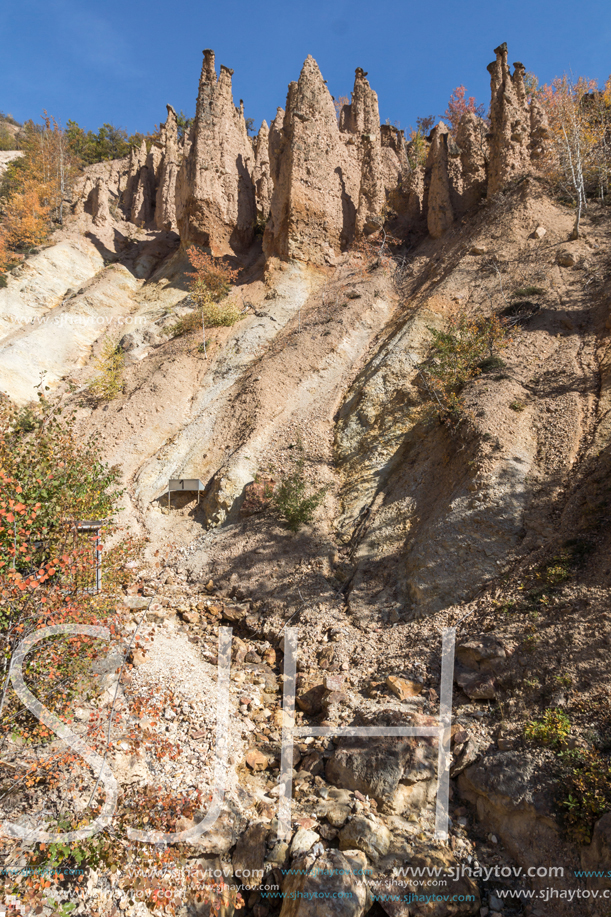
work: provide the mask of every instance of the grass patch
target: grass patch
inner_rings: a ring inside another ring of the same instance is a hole
[[[526,593],[525,597],[531,604],[549,605],[551,597],[560,590],[563,584],[572,579],[577,571],[585,562],[590,553],[594,550],[594,546],[589,540],[582,538],[574,538],[564,542],[561,550],[547,561],[538,566],[534,573],[534,579],[539,582]]]
[[[168,327],[168,333],[173,339],[205,328],[220,327],[231,327],[242,317],[240,312],[233,303],[216,303],[212,301],[208,301],[192,312],[182,317],[174,324]]]
[[[516,412],[521,412],[525,410],[526,406],[525,402],[517,399],[508,404],[510,409]]]

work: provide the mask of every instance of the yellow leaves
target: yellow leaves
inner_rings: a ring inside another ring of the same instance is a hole
[[[41,198],[44,188],[37,188],[31,184],[27,184],[22,191],[13,195],[10,200],[3,223],[3,234],[5,245],[11,248],[22,247],[32,247],[43,241],[47,235],[50,210],[49,206],[42,203]]]
[[[576,82],[565,75],[534,91],[533,95],[545,113],[548,122],[550,143],[547,147],[547,154],[538,166],[554,181],[565,187],[573,188],[578,198],[585,203],[585,185],[595,185],[597,190],[606,185],[609,169],[607,141],[611,127],[611,77],[606,83],[604,89],[599,91],[596,81],[581,77]]]

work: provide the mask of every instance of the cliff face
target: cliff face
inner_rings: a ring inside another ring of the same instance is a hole
[[[216,254],[245,248],[252,242],[254,221],[256,216],[255,193],[252,174],[254,156],[242,111],[234,106],[232,94],[232,70],[222,65],[217,79],[213,51],[206,50],[201,74],[195,119],[191,132],[189,153],[185,156],[178,176],[176,199],[176,217],[182,241],[210,247]]]
[[[232,98],[232,71],[222,65],[217,76],[213,51],[205,50],[193,127],[179,144],[176,117],[171,105],[158,140],[147,148],[145,141],[118,170],[105,164],[109,202],[118,198],[124,217],[141,228],[178,232],[184,244],[197,243],[219,254],[245,251],[253,241],[255,224],[266,223],[263,245],[265,256],[320,264],[331,263],[356,240],[377,232],[388,218],[397,218],[393,229],[399,235],[427,231],[437,239],[459,218],[531,170],[544,155],[549,132],[545,117],[535,100],[526,99],[523,64],[516,63],[511,74],[505,44],[496,49],[496,60],[488,67],[491,77],[490,124],[470,112],[464,113],[455,136],[442,122],[435,128],[416,158],[410,158],[403,132],[387,124],[380,126],[378,99],[363,70],[357,67],[350,104],[343,105],[338,115],[315,59],[307,57],[298,81],[289,85],[285,109],[279,108],[270,128],[264,121],[256,138],[248,138],[242,101],[237,109]],[[99,169],[83,179],[74,212],[94,215],[98,225],[109,218],[98,215],[98,199],[103,199]]]

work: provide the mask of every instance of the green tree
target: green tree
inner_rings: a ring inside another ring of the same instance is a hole
[[[179,140],[182,140],[193,124],[194,118],[186,116],[182,109],[177,116],[177,122],[178,136]]]

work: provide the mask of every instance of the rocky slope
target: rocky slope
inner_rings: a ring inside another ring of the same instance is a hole
[[[590,843],[570,842],[558,803],[557,758],[524,738],[524,726],[552,706],[568,713],[576,747],[605,740],[609,699],[608,531],[609,407],[607,208],[591,205],[580,240],[569,241],[573,218],[533,169],[547,136],[544,121],[525,101],[522,64],[507,67],[507,48],[501,45],[491,66],[492,106],[489,134],[472,114],[464,117],[455,140],[443,123],[430,136],[426,164],[413,163],[401,133],[379,125],[377,97],[359,68],[352,98],[338,118],[317,64],[309,57],[272,124],[252,143],[231,95],[231,70],[216,75],[213,53],[206,50],[192,134],[179,144],[172,108],[159,145],[86,171],[71,221],[53,242],[14,271],[1,295],[0,388],[21,405],[29,402],[42,371],[56,398],[76,410],[80,431],[99,437],[106,459],[124,469],[126,522],[148,541],[139,576],[140,596],[124,596],[126,637],[145,612],[150,641],[123,687],[126,718],[135,699],[151,692],[165,713],[160,727],[184,748],[180,764],[152,771],[150,758],[117,754],[114,764],[121,785],[211,788],[213,700],[219,624],[234,628],[231,699],[232,744],[226,808],[216,830],[192,849],[190,857],[229,869],[255,917],[340,913],[345,915],[600,914],[591,897],[545,899],[546,889],[601,892],[609,881],[577,878],[574,870],[609,868],[609,816],[598,819]],[[449,842],[432,839],[437,749],[432,739],[304,739],[296,744],[294,834],[282,842],[276,836],[284,634],[288,624],[299,628],[297,722],[306,726],[430,724],[438,713],[441,630],[457,628]],[[431,333],[454,316],[503,314],[513,326],[504,354],[464,390],[469,421],[458,432],[423,415],[419,367],[429,351]],[[171,337],[169,327],[189,312],[186,246],[193,241],[233,257],[241,278],[230,294],[244,315],[233,327],[213,330],[205,355],[198,335]],[[265,505],[260,479],[278,479],[293,468],[301,443],[311,484],[327,490],[314,522],[292,535]],[[123,393],[108,404],[93,405],[86,392],[102,342],[110,334],[127,357]],[[81,907],[145,914],[126,886],[100,874]],[[397,871],[405,867],[458,867],[480,870],[442,887],[451,900],[416,900],[438,889]],[[201,479],[204,493],[166,497],[170,477]],[[243,871],[264,868],[285,897],[273,900]],[[380,230],[384,218],[402,241],[387,258]],[[329,904],[305,896],[320,892],[350,894]],[[267,220],[262,242],[254,237],[257,216]],[[373,900],[399,887],[403,901]],[[100,687],[115,685],[113,659]],[[564,868],[562,882],[536,868]]]

